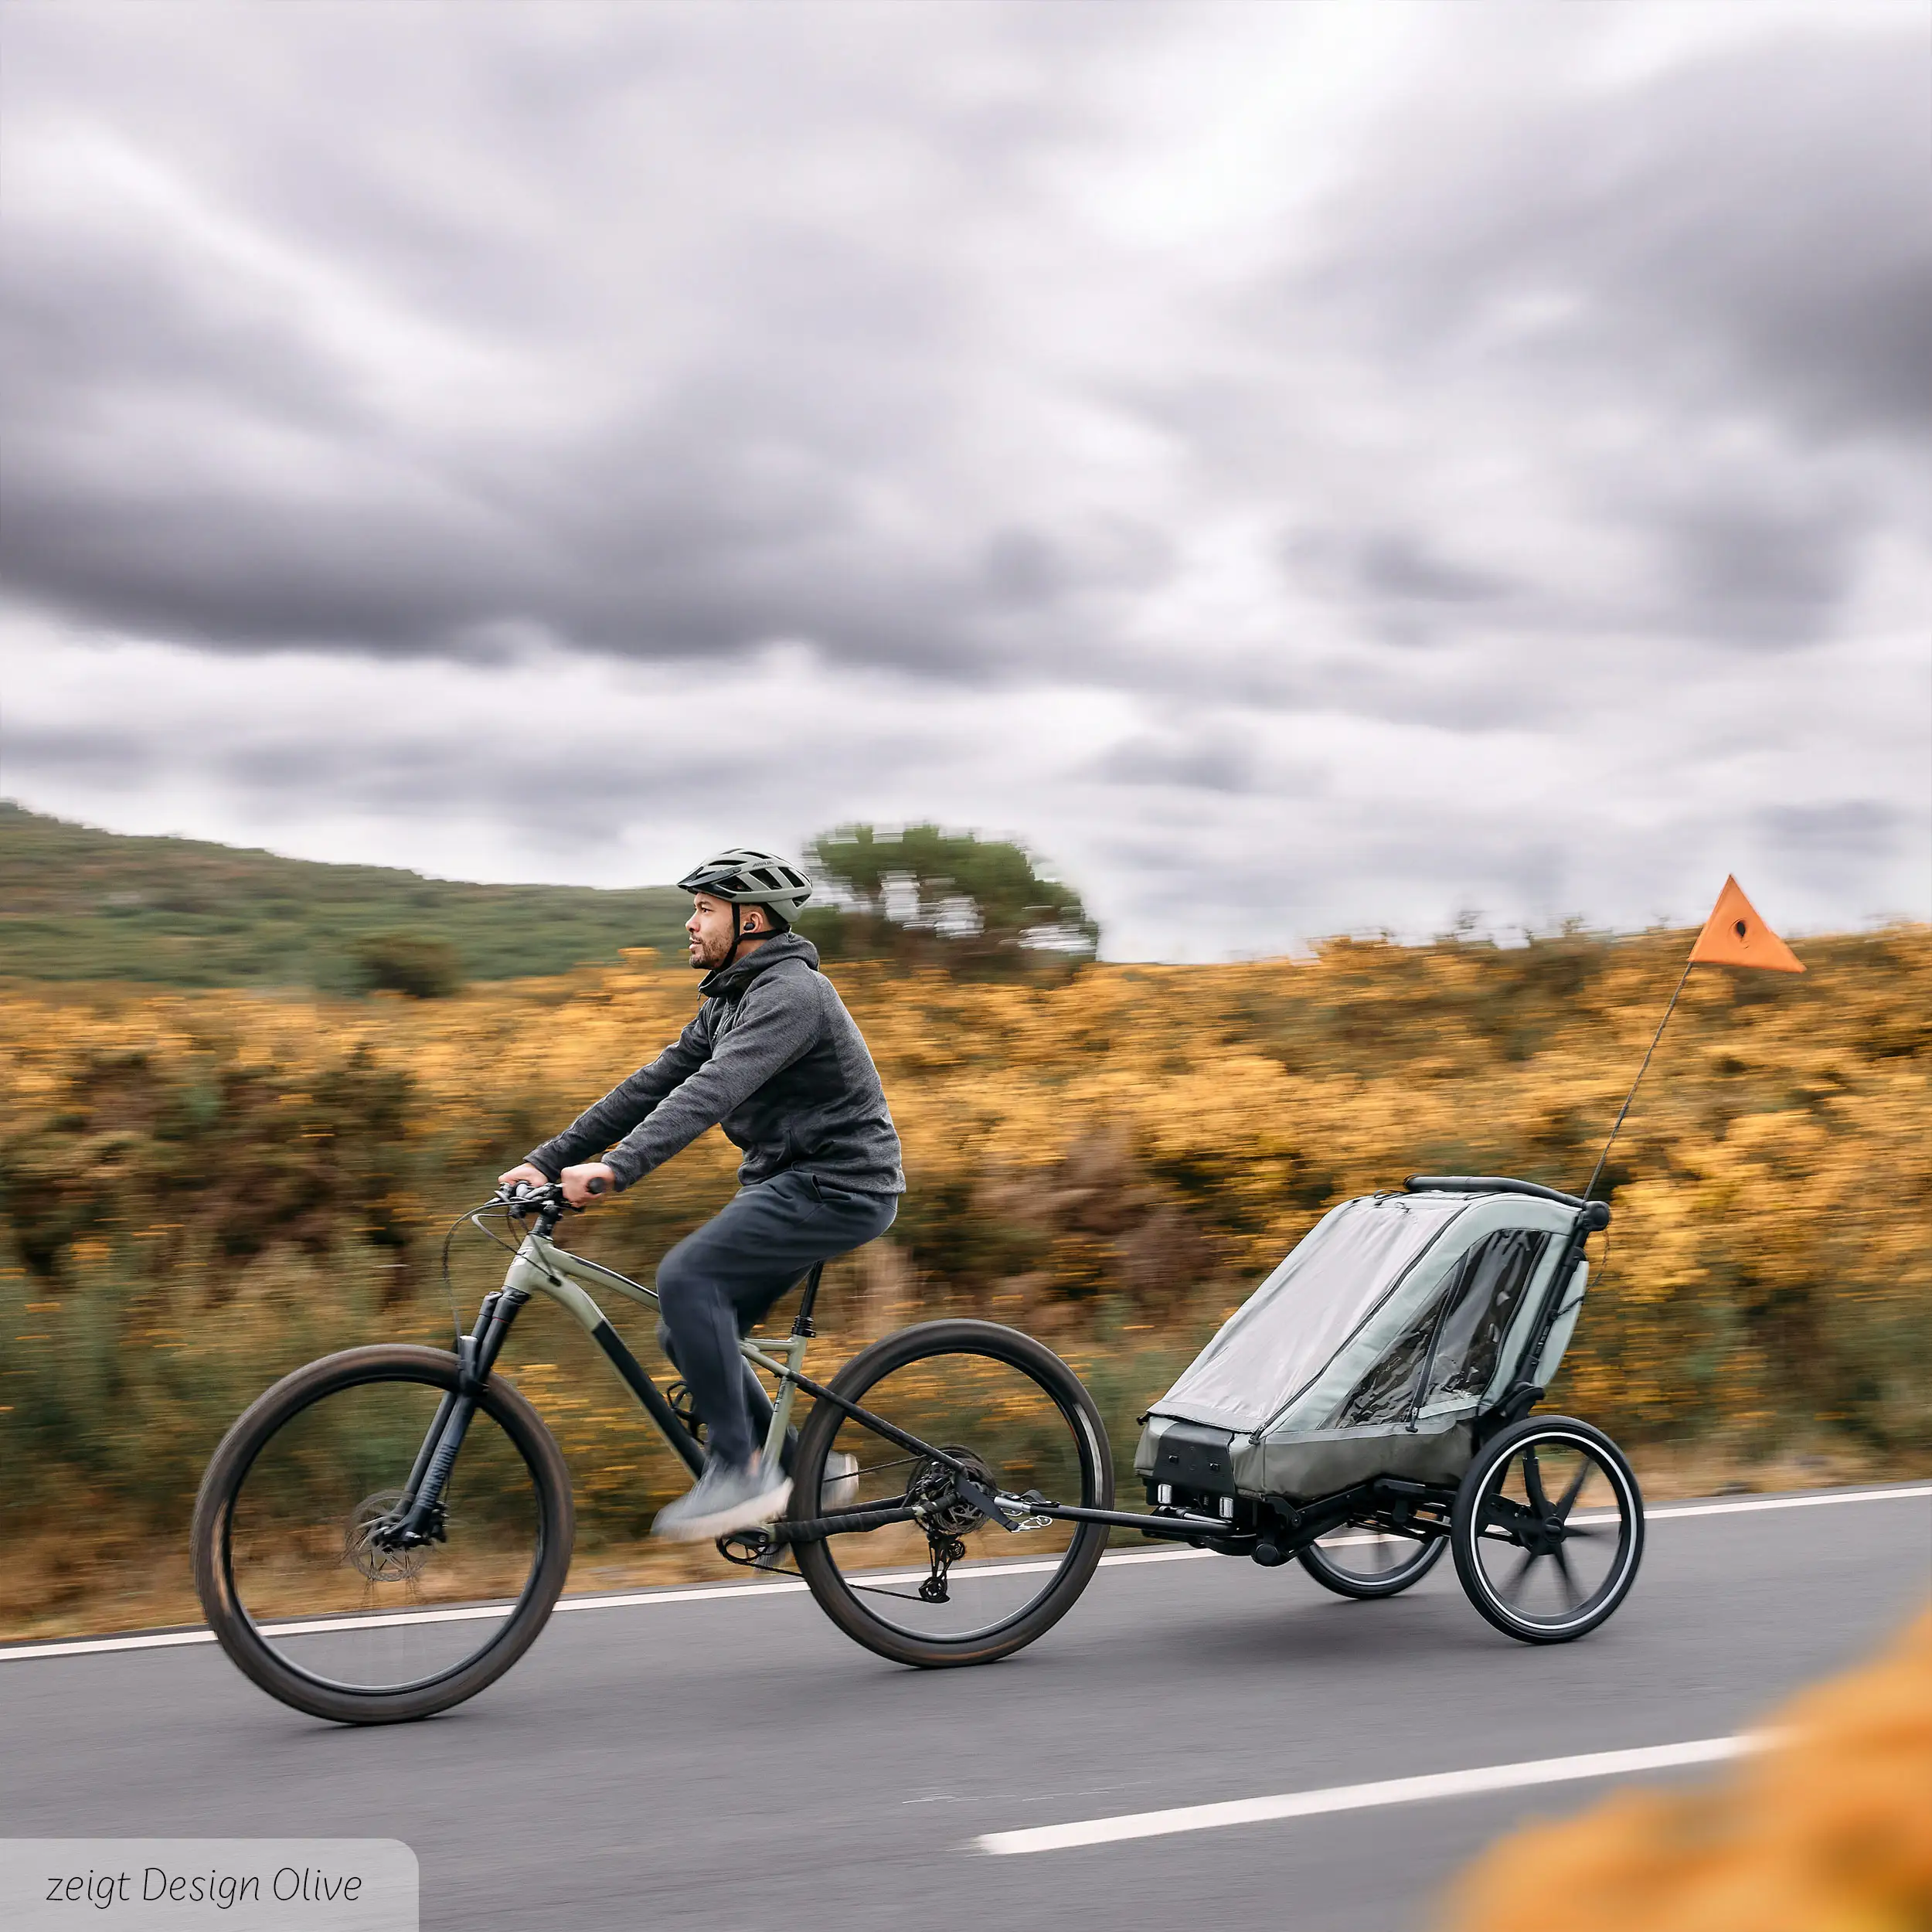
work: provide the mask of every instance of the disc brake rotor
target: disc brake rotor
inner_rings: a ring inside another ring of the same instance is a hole
[[[406,1581],[417,1576],[427,1562],[430,1546],[427,1543],[412,1547],[389,1547],[380,1540],[380,1532],[392,1522],[403,1502],[403,1492],[397,1489],[372,1493],[355,1507],[344,1527],[343,1561],[372,1581]]]

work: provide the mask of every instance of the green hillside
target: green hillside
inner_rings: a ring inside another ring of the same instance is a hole
[[[466,978],[489,979],[563,971],[580,963],[612,961],[624,947],[680,947],[689,900],[669,886],[620,891],[545,886],[494,886],[437,881],[400,869],[317,863],[180,838],[122,836],[33,813],[0,800],[0,976],[59,980],[129,979],[185,986],[300,985],[345,992],[359,985],[358,949],[378,936],[398,935],[452,949]]]

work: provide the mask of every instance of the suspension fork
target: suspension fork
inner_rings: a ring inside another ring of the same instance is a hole
[[[441,1497],[483,1389],[518,1311],[529,1298],[528,1291],[512,1286],[485,1296],[471,1335],[459,1338],[457,1389],[444,1394],[412,1468],[390,1536],[396,1543],[409,1546],[440,1536]]]

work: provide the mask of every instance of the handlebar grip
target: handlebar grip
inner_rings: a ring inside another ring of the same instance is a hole
[[[586,1192],[593,1196],[601,1196],[609,1192],[609,1183],[600,1177],[594,1175],[586,1183]]]

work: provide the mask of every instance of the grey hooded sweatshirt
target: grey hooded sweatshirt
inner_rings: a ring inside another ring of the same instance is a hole
[[[702,1007],[678,1040],[526,1158],[553,1180],[566,1166],[601,1158],[627,1188],[715,1124],[744,1153],[738,1180],[747,1186],[794,1168],[854,1192],[894,1196],[904,1191],[899,1141],[874,1064],[859,1029],[831,982],[820,973],[815,947],[787,931],[701,981]]]

